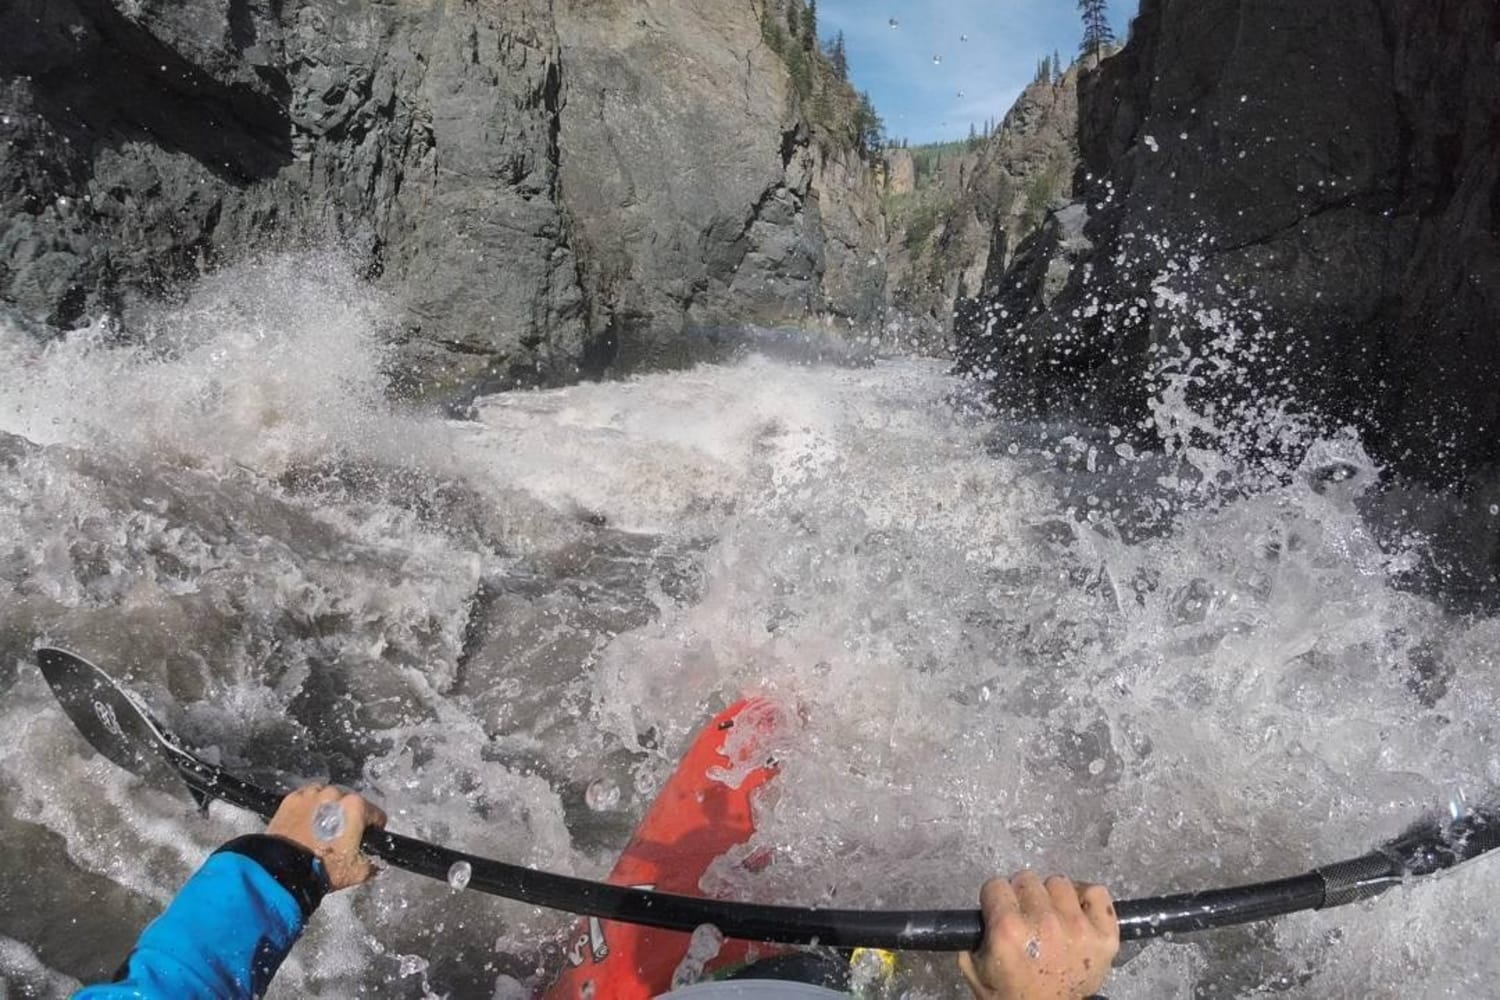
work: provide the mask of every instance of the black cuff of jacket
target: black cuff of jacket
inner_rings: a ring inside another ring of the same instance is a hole
[[[328,890],[326,878],[321,865],[313,853],[289,840],[263,834],[241,836],[225,844],[213,853],[236,853],[255,861],[273,877],[297,902],[305,920],[311,917]]]

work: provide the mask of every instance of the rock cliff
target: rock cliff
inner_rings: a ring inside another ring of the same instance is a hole
[[[44,336],[112,315],[128,334],[133,309],[246,252],[336,243],[399,303],[402,372],[413,389],[452,383],[554,382],[667,351],[691,330],[747,320],[796,323],[824,313],[867,318],[883,297],[883,266],[855,267],[882,244],[876,197],[865,166],[849,147],[817,143],[786,63],[768,48],[759,21],[782,0],[707,7],[678,0],[491,0],[348,4],[325,0],[12,0],[0,14],[0,311]]]
[[[593,329],[604,331],[610,357],[629,364],[677,360],[727,328],[748,324],[792,324],[826,313],[867,322],[876,314],[883,296],[883,266],[864,267],[883,236],[875,180],[851,147],[816,143],[786,60],[763,39],[762,19],[785,23],[781,5],[684,3],[680,0],[638,0],[632,3],[559,0],[556,10],[565,81],[559,136],[563,201],[573,221]],[[801,47],[795,36],[782,44]]]
[[[1230,351],[1225,379],[1200,379],[1200,391],[1226,402],[1270,390],[1333,425],[1352,422],[1396,476],[1453,491],[1456,506],[1419,527],[1454,540],[1450,552],[1484,550],[1453,577],[1484,591],[1500,553],[1500,520],[1490,515],[1500,473],[1500,9],[1490,0],[1392,0],[1253,3],[1248,0],[1144,0],[1127,47],[1080,80],[1081,202],[1048,222],[1006,272],[991,272],[982,295],[984,307],[964,323],[962,352],[970,368],[1002,379],[1001,397],[1033,412],[1076,408],[1101,421],[1139,427],[1163,359]]]
[[[986,271],[1007,266],[1017,245],[1038,228],[1054,199],[1070,197],[1079,155],[1077,141],[1077,82],[1080,67],[1074,66],[1055,80],[1049,75],[1028,85],[991,136],[969,144],[953,144],[923,185],[918,184],[910,150],[891,150],[887,155],[887,190],[893,220],[889,278],[893,311],[912,320],[926,342],[950,346],[954,312],[970,309],[969,299],[980,291]]]

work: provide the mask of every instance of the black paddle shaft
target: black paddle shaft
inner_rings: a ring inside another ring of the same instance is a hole
[[[462,852],[380,829],[368,828],[361,849],[395,867],[444,881],[456,864],[469,866],[469,889],[576,914],[688,932],[710,923],[730,938],[779,943],[957,952],[977,947],[983,930],[978,910],[856,910],[764,905],[645,891],[546,872]],[[1481,809],[1447,824],[1425,823],[1371,853],[1293,877],[1221,889],[1117,902],[1122,940],[1133,940],[1212,929],[1369,899],[1408,879],[1442,871],[1500,847],[1500,816]],[[216,798],[270,819],[284,797],[206,762],[186,748],[152,718],[142,702],[98,668],[69,652],[46,648],[37,651],[42,670],[64,710],[91,744],[114,763],[152,780],[168,772],[181,779],[201,806]]]

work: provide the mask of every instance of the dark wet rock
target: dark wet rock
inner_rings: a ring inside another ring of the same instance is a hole
[[[579,288],[555,191],[555,148],[549,117],[557,108],[557,52],[544,2],[471,5],[456,13],[422,5],[240,4],[113,3],[108,0],[23,0],[0,11],[0,107],[11,154],[0,165],[0,299],[15,312],[63,328],[128,308],[136,297],[160,294],[245,250],[331,242],[346,247],[359,266],[402,294],[406,336],[433,350],[414,351],[430,378],[512,367],[566,378],[584,339]]]
[[[864,266],[881,241],[878,202],[868,170],[851,154],[818,150],[790,93],[787,66],[764,44],[753,8],[641,7],[521,0],[464,4],[216,3],[155,0],[16,0],[0,10],[0,314],[44,335],[114,314],[130,329],[136,303],[172,293],[196,276],[250,251],[336,244],[359,271],[393,292],[400,309],[397,387],[414,394],[458,384],[556,383],[669,348],[699,325],[730,321],[801,322],[818,313],[867,319],[883,302],[884,268]]]
[[[1004,273],[988,275],[980,309],[961,319],[962,351],[972,370],[1008,377],[1000,396],[1033,412],[1082,411],[1088,418],[1140,431],[1162,362],[1186,352],[1229,360],[1226,378],[1200,377],[1200,398],[1231,402],[1271,391],[1323,415],[1330,425],[1355,424],[1380,461],[1398,476],[1461,494],[1490,494],[1500,478],[1500,109],[1500,8],[1488,0],[1388,0],[1352,6],[1339,0],[1267,5],[1240,0],[1145,0],[1126,48],[1080,80],[1081,205],[1089,215],[1082,242],[1060,239],[1061,220],[1050,222]],[[1472,595],[1493,588],[1492,569],[1500,563],[1500,535],[1490,529],[1469,566],[1490,567],[1453,584]],[[1229,322],[1246,334],[1233,348],[1221,340]]]

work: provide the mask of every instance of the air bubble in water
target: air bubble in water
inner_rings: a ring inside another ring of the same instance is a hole
[[[618,785],[609,779],[602,778],[594,781],[588,785],[585,791],[585,802],[590,809],[596,812],[611,811],[619,805],[621,798],[621,791]]]
[[[861,948],[855,950],[850,959],[851,986],[854,996],[874,996],[880,994],[882,985],[890,978],[895,968],[895,956],[890,952],[877,949]]]
[[[429,966],[429,962],[423,957],[416,955],[401,955],[399,961],[398,973],[403,978],[425,973]]]
[[[1500,515],[1500,504],[1492,504],[1488,507],[1490,515]]]
[[[1466,795],[1461,787],[1454,789],[1449,798],[1448,808],[1451,819],[1455,822],[1463,820],[1469,813],[1469,806]]]
[[[447,881],[450,887],[456,891],[462,891],[469,885],[472,874],[472,868],[469,862],[460,860],[454,863],[450,868],[447,874]]]
[[[331,841],[335,839],[342,833],[345,823],[344,812],[340,803],[336,801],[322,803],[315,812],[312,823],[314,835],[320,841]]]

